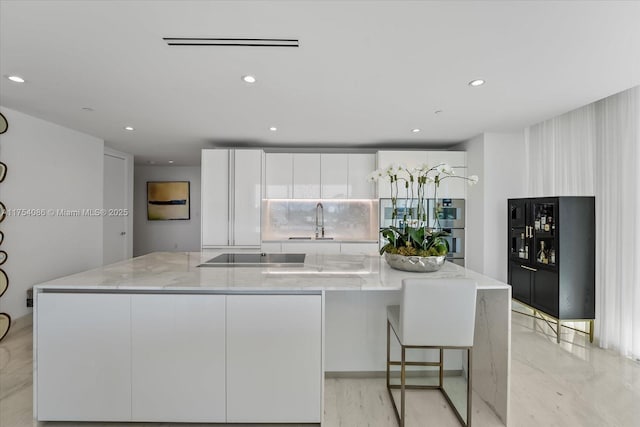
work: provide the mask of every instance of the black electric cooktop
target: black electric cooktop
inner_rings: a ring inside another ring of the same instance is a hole
[[[259,267],[263,266],[267,267],[288,266],[286,267],[297,266],[304,266],[305,254],[275,253],[276,254],[256,253],[251,254],[245,253],[226,253],[217,256],[200,265],[200,267]]]

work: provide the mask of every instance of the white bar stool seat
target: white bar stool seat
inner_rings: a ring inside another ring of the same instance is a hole
[[[387,307],[387,386],[399,425],[404,427],[405,419],[405,389],[439,389],[451,406],[462,425],[471,427],[471,363],[475,324],[477,283],[470,279],[403,279],[401,305]],[[443,386],[443,349],[458,349],[467,350],[467,412],[465,420],[455,407]],[[406,366],[439,366],[439,384],[435,386],[406,385]],[[406,362],[406,349],[440,349],[439,362]],[[401,361],[392,361],[390,357],[390,333],[392,329],[401,347]],[[390,385],[390,366],[400,366],[401,385]],[[391,389],[401,389],[400,412],[397,407]]]

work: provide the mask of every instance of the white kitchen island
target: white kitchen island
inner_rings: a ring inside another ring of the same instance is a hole
[[[325,373],[373,373],[385,370],[386,305],[398,302],[402,279],[410,277],[471,277],[479,283],[473,361],[473,384],[475,392],[507,423],[509,408],[510,332],[511,286],[450,263],[435,273],[407,273],[391,269],[380,256],[308,254],[303,266],[255,267],[197,267],[219,253],[214,251],[199,253],[155,253],[40,284],[35,287],[34,336],[34,417],[45,421],[265,422],[321,423],[323,410],[323,380]]]

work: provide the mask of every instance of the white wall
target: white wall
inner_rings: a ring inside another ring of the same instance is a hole
[[[103,140],[8,109],[1,108],[9,123],[8,131],[0,137],[0,160],[8,165],[8,173],[4,182],[0,184],[0,199],[8,209],[69,209],[100,209],[103,203]],[[30,313],[25,303],[27,289],[41,282],[100,266],[102,262],[102,218],[86,216],[58,216],[47,212],[47,216],[8,216],[0,225],[5,237],[2,247],[8,254],[8,261],[1,267],[7,272],[10,282],[8,290],[0,300],[0,311],[8,312],[14,319]]]
[[[156,251],[200,251],[200,237],[201,223],[200,219],[201,207],[201,170],[199,166],[192,167],[170,166],[140,166],[136,165],[134,169],[134,234],[133,249],[134,257]],[[146,205],[147,201],[146,186],[147,181],[190,181],[190,220],[162,221],[148,221]]]
[[[484,133],[462,144],[459,148],[466,148],[467,154],[468,175],[477,174],[480,178],[479,183],[468,191],[467,208],[467,217],[465,235],[467,241],[466,246],[465,263],[468,268],[505,282],[507,281],[507,255],[508,247],[507,226],[507,198],[525,197],[526,184],[524,131],[516,133]]]

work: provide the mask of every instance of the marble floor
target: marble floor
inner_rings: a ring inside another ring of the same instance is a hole
[[[521,427],[534,426],[561,426],[600,427],[607,426],[634,427],[640,425],[640,364],[589,344],[585,336],[568,329],[563,329],[562,342],[558,345],[548,326],[542,321],[514,313],[512,327],[511,426]],[[30,319],[22,318],[15,323],[8,335],[0,344],[0,427],[90,427],[105,426],[117,427],[178,426],[178,424],[115,423],[39,423],[32,420],[32,336]],[[396,419],[382,378],[363,379],[330,378],[325,381],[325,425],[332,427],[394,427]],[[459,426],[457,420],[438,391],[408,392],[407,405],[407,426]],[[483,402],[474,398],[473,423],[476,427],[491,427],[502,425]]]

